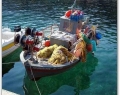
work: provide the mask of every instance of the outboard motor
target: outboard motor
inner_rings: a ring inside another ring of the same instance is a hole
[[[19,25],[14,27],[14,32],[18,32],[21,31],[21,26]]]

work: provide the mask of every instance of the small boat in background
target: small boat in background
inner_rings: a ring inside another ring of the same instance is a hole
[[[8,28],[3,28],[2,31],[1,35],[2,39],[2,58],[8,55],[20,47],[19,43],[18,45],[16,45],[14,43],[15,40],[14,39],[16,34],[20,34],[21,36],[21,27],[19,26],[15,26],[14,32],[10,30],[12,29]]]

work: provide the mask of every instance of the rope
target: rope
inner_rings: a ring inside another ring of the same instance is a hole
[[[19,61],[15,61],[17,62],[12,62],[2,63],[3,64],[11,64],[12,63],[12,64],[21,62]]]
[[[33,76],[33,78],[35,82],[35,84],[38,90],[39,94],[40,95],[41,95],[41,93],[38,86],[33,73],[32,70],[31,66],[30,64],[30,69]]]

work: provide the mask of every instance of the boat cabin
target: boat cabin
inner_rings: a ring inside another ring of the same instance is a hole
[[[71,19],[66,17],[67,16],[64,16],[60,17],[60,22],[59,31],[54,31],[54,34],[53,32],[50,38],[50,41],[51,45],[58,44],[56,45],[61,45],[69,49],[70,46],[75,42],[76,42],[77,38],[76,33],[77,29],[80,27],[80,23],[82,26],[82,20],[81,19],[77,21],[75,21]]]

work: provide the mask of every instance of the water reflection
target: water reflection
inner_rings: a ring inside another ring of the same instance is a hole
[[[22,49],[20,48],[17,49],[10,54],[2,58],[2,64],[3,62],[2,67],[2,76],[7,73],[10,71],[8,70],[10,70],[14,67],[14,63],[18,61],[20,61],[19,55]]]
[[[63,73],[52,76],[44,77],[38,80],[37,83],[40,90],[42,94],[42,95],[46,95],[51,94],[57,91],[61,86],[66,85],[73,87],[74,87],[74,91],[75,95],[77,95],[81,92],[79,91],[86,89],[90,87],[90,74],[91,76],[94,70],[95,72],[95,67],[97,66],[98,60],[96,57],[92,56],[92,54],[88,54],[87,57],[87,62],[83,63],[81,63],[81,62],[71,69]],[[24,83],[23,87],[25,92],[25,95],[39,95],[39,94],[36,87],[35,82],[30,80],[27,75],[27,73],[24,78]]]
[[[13,67],[14,69],[14,63],[9,63],[11,64],[2,64],[2,78],[3,76],[3,75],[9,72],[9,69],[10,71]]]

